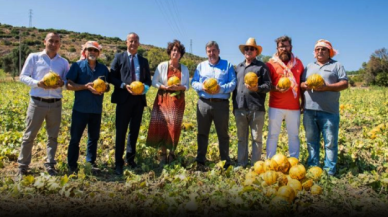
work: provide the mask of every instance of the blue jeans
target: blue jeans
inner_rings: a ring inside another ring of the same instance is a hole
[[[338,143],[339,119],[339,114],[334,114],[320,111],[310,110],[304,110],[303,124],[305,129],[308,149],[309,154],[307,162],[308,166],[319,166],[319,160],[320,144],[321,132],[324,142],[325,153],[324,164],[324,169],[327,170],[329,175],[334,175],[336,171],[336,166],[338,155]]]
[[[68,149],[68,164],[71,169],[77,169],[77,163],[79,156],[79,143],[86,126],[88,126],[88,134],[87,149],[86,162],[90,162],[91,164],[95,163],[97,152],[97,144],[99,139],[101,120],[101,114],[83,113],[73,110],[70,134],[71,136],[70,143]]]

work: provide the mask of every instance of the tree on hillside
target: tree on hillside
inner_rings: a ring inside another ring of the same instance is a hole
[[[267,56],[260,54],[260,55],[256,57],[256,59],[265,63],[268,62],[271,57],[272,56]]]
[[[381,86],[388,86],[388,53],[387,49],[383,48],[376,50],[371,56],[369,60],[366,64],[363,64],[363,68],[364,78],[367,84],[371,84]]]
[[[153,48],[151,48],[147,53],[146,58],[148,59],[151,72],[153,74],[156,69],[156,68],[160,63],[169,59],[169,58],[165,50],[155,47]]]

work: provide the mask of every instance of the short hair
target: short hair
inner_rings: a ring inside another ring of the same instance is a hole
[[[277,40],[275,40],[277,47],[280,42],[284,42],[288,41],[290,44],[291,45],[292,45],[292,41],[291,37],[290,37],[286,35],[282,36],[276,39]]]
[[[132,35],[132,34],[136,36],[139,41],[140,39],[138,34],[134,32],[130,32],[130,33],[129,32],[126,38],[128,38],[130,34],[131,35]]]
[[[61,39],[61,35],[59,33],[53,32],[49,32],[49,34],[48,32],[46,36],[45,39],[46,41],[48,37],[51,33],[52,34],[56,36],[59,37],[60,41]]]
[[[218,43],[214,41],[209,41],[206,45],[205,49],[209,47],[215,46],[217,49],[218,50],[220,50],[219,47]]]
[[[174,42],[169,42],[168,45],[167,49],[167,53],[170,57],[171,51],[172,51],[174,47],[178,47],[177,48],[181,55],[181,59],[185,53],[185,48],[183,44],[182,45],[180,41],[175,39],[175,40],[172,41]]]

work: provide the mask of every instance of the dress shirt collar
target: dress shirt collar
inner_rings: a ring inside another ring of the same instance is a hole
[[[129,58],[132,54],[127,51],[128,56]],[[134,58],[137,58],[137,54],[138,56],[137,52],[134,56]]]
[[[221,61],[221,57],[220,56],[216,64],[209,63],[211,62],[208,60],[209,65],[213,67],[218,65]]]
[[[38,56],[46,56],[50,58],[47,54],[46,50],[44,50],[38,54],[40,55]],[[58,58],[61,56],[57,53],[54,57],[55,58],[51,58],[54,59]]]

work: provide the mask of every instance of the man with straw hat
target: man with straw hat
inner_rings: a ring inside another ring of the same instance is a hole
[[[261,159],[262,147],[262,130],[264,123],[265,109],[264,105],[266,94],[271,88],[271,83],[268,66],[255,58],[262,53],[262,47],[256,44],[256,40],[253,38],[249,38],[244,45],[240,45],[239,48],[241,52],[244,56],[245,60],[236,66],[237,86],[233,93],[233,105],[236,122],[238,139],[238,166],[242,166],[245,167],[248,163],[248,133],[249,127],[251,128],[252,144],[252,153],[251,164],[253,165],[257,161]],[[257,81],[250,85],[245,82],[245,77],[247,73],[254,73],[257,77],[253,76]]]
[[[317,61],[307,65],[302,76],[301,88],[304,93],[305,100],[303,124],[306,132],[306,137],[309,155],[307,161],[308,166],[319,166],[320,139],[321,133],[323,138],[325,151],[324,168],[330,176],[336,174],[336,167],[338,155],[338,139],[339,123],[340,119],[339,114],[339,104],[340,92],[348,87],[348,80],[346,72],[343,65],[331,58],[338,53],[329,41],[321,39],[317,41],[314,51],[314,55]],[[306,82],[307,78],[314,73],[318,74],[324,79],[324,84],[320,87],[312,89]]]
[[[69,172],[71,173],[78,172],[77,163],[79,156],[79,143],[87,125],[88,127],[88,135],[86,161],[90,163],[94,171],[99,170],[96,163],[97,145],[99,139],[102,113],[103,95],[104,92],[109,91],[109,85],[105,83],[106,88],[105,91],[100,92],[95,89],[93,81],[99,78],[106,82],[108,78],[109,72],[107,68],[104,64],[98,63],[97,58],[100,54],[102,47],[95,41],[88,41],[83,45],[81,59],[77,62],[73,63],[66,77],[67,80],[66,89],[75,91],[75,95],[70,133],[71,137],[68,149],[68,162]]]
[[[285,120],[288,135],[289,155],[292,157],[299,158],[300,143],[299,138],[300,114],[300,79],[304,69],[302,62],[292,53],[292,39],[287,36],[281,36],[275,40],[277,47],[277,51],[269,61],[267,65],[270,71],[271,79],[273,83],[272,89],[270,93],[268,115],[269,119],[268,130],[268,137],[266,145],[267,157],[268,159],[276,154],[277,144],[283,120]],[[284,81],[289,81],[290,87],[286,88],[282,85]],[[281,84],[279,85],[279,80]]]

